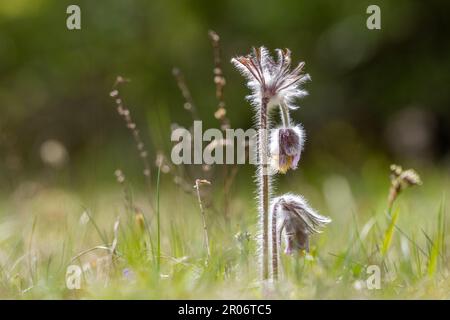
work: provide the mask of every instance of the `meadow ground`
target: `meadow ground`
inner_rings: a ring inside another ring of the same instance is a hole
[[[255,236],[257,229],[257,216],[253,193],[252,174],[250,166],[239,174],[230,197],[228,220],[223,215],[223,196],[221,181],[212,181],[212,186],[202,186],[211,255],[208,260],[203,235],[202,220],[196,196],[174,185],[170,174],[161,174],[159,189],[156,183],[151,194],[155,211],[151,211],[145,188],[129,183],[91,186],[78,190],[65,189],[63,184],[46,185],[35,182],[24,182],[11,194],[2,198],[0,224],[0,297],[5,298],[42,299],[65,298],[172,299],[181,298],[228,299],[263,298],[259,286]],[[386,214],[386,199],[389,186],[388,167],[381,163],[372,161],[353,173],[351,178],[334,174],[312,179],[304,171],[289,177],[281,177],[278,185],[306,195],[313,206],[333,219],[322,234],[313,237],[311,255],[282,256],[282,278],[267,297],[279,299],[334,299],[427,298],[448,299],[450,284],[448,262],[450,257],[445,204],[445,195],[450,189],[448,177],[441,169],[419,169],[424,185],[404,190],[394,206],[395,220]],[[69,265],[81,266],[80,289],[68,289],[75,284]],[[367,288],[375,285],[373,265],[378,266],[381,272],[380,289]],[[160,229],[156,212],[159,203]],[[158,251],[158,233],[161,247]]]

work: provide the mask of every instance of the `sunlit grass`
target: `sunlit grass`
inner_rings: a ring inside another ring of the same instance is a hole
[[[0,295],[4,298],[135,298],[153,299],[196,298],[264,298],[259,288],[255,242],[257,220],[253,197],[246,197],[245,184],[238,183],[232,195],[230,223],[226,223],[221,211],[206,206],[211,257],[207,264],[203,235],[203,228],[197,200],[194,196],[183,192],[171,184],[170,175],[161,175],[159,199],[160,223],[158,227],[157,214],[152,214],[146,200],[147,195],[134,190],[133,203],[145,216],[147,222],[144,230],[136,221],[136,212],[127,209],[119,186],[89,195],[60,188],[42,188],[33,194],[18,199],[13,197],[3,200],[0,227]],[[325,188],[301,178],[302,183],[296,187],[310,193],[320,211],[330,214],[334,221],[320,237],[312,237],[311,255],[282,256],[280,281],[268,297],[285,299],[316,298],[449,298],[448,249],[448,235],[444,194],[448,191],[448,180],[431,170],[422,175],[425,185],[404,192],[395,204],[393,217],[387,215],[386,202],[389,183],[386,173],[386,190],[382,190],[368,202],[357,199],[370,197],[365,187],[357,188],[358,180],[348,182],[354,200],[354,212],[336,212]],[[79,290],[69,290],[66,286],[66,269],[71,264],[87,267]],[[366,268],[371,265],[379,265],[381,273],[381,288],[372,290],[365,288],[370,275]],[[119,221],[116,252],[112,253],[109,249],[114,241],[114,224]],[[213,197],[213,202],[220,203],[218,191]],[[160,252],[156,243],[160,234]]]

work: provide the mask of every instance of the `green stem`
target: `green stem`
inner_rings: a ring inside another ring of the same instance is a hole
[[[161,242],[160,221],[160,173],[161,169],[159,165],[158,169],[157,180],[157,188],[156,192],[157,202],[156,212],[157,216],[157,266],[158,276],[160,272],[161,252]]]

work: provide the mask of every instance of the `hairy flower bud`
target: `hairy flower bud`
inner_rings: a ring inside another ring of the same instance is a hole
[[[280,239],[283,234],[285,242],[285,254],[291,254],[302,249],[309,253],[309,236],[316,233],[321,233],[320,228],[331,222],[330,218],[322,216],[309,206],[305,199],[302,196],[290,194],[286,194],[284,195],[273,199],[271,212],[277,212],[278,228],[278,232]]]
[[[288,169],[296,169],[303,149],[305,133],[302,127],[298,125],[294,127],[276,129],[272,131],[270,143],[271,167],[277,172],[286,173]]]

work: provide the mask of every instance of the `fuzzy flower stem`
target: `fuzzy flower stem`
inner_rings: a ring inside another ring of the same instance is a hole
[[[268,151],[268,139],[267,135],[268,119],[268,112],[267,108],[268,102],[268,97],[263,97],[261,101],[260,117],[259,129],[260,127],[259,138],[259,151],[260,157],[259,170],[260,182],[259,186],[260,190],[259,194],[260,200],[260,215],[262,231],[262,281],[269,279],[269,272],[268,267],[269,263],[268,254],[268,232],[269,192],[270,183],[267,170],[268,158],[267,149]]]
[[[274,205],[272,213],[272,277],[273,281],[277,281],[278,279],[278,244],[277,223],[277,213],[278,203]]]
[[[286,128],[290,126],[290,120],[289,111],[288,107],[284,104],[280,104],[279,106],[280,110],[282,123],[284,128]]]

